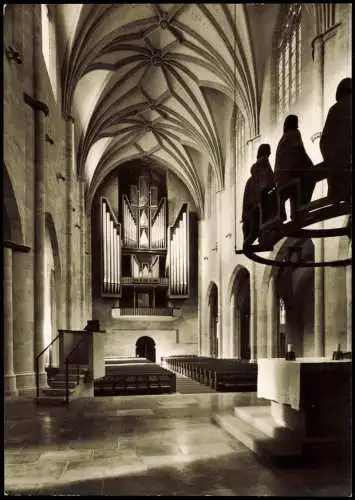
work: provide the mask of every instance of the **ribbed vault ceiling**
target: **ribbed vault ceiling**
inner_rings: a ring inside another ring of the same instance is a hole
[[[78,141],[77,148],[79,173],[91,186],[97,185],[112,168],[136,157],[144,157],[174,171],[185,183],[199,208],[203,207],[203,189],[209,164],[215,173],[218,187],[223,187],[224,165],[230,132],[234,101],[245,116],[251,136],[258,132],[258,121],[263,54],[255,56],[250,33],[267,14],[269,32],[263,31],[270,41],[278,6],[259,5],[258,15],[248,16],[248,4],[106,4],[84,5],[65,4],[57,6],[66,42],[63,65],[64,111],[75,118]],[[218,107],[215,90],[219,93]],[[223,116],[216,116],[219,108]]]

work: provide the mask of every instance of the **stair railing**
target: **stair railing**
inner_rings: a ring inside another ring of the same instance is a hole
[[[36,379],[36,390],[37,402],[39,398],[40,387],[39,380],[39,361],[41,356],[63,335],[63,332],[60,332],[51,342],[51,343],[46,346],[36,357],[35,363]],[[49,367],[53,366],[52,365],[52,357],[50,354],[49,359]]]
[[[67,356],[65,360],[66,381],[66,403],[69,403],[69,360],[70,356],[74,353],[84,340],[88,339],[87,335],[83,334],[83,336],[74,347]],[[77,380],[77,384],[79,384],[80,380],[79,362],[78,364],[77,362],[76,370]]]

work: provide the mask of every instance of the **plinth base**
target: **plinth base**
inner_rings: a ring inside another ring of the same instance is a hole
[[[19,393],[18,392],[16,384],[16,377],[13,373],[12,375],[5,375],[4,378],[4,395],[7,396],[15,396]]]

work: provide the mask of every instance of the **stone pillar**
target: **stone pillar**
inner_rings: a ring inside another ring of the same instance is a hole
[[[314,39],[312,44],[314,64],[313,69],[313,108],[314,126],[316,134],[322,131],[324,118],[324,45],[323,36],[321,35]],[[314,355],[321,357],[325,355],[325,318],[324,297],[325,269],[322,267],[314,268]],[[315,262],[324,260],[324,238],[313,239],[314,245]],[[316,196],[320,198],[324,196],[324,182],[317,184],[315,190]],[[322,230],[325,226],[321,221],[317,227]]]
[[[42,102],[31,98],[28,94],[24,94],[25,102],[34,109],[35,149],[34,168],[35,166],[35,186],[34,231],[35,235],[34,254],[34,263],[35,267],[34,278],[34,307],[35,317],[34,336],[35,356],[39,355],[44,347],[44,314],[45,268],[45,118],[48,114],[48,107]],[[40,360],[39,370],[40,374],[44,374],[43,357]]]
[[[218,351],[218,358],[223,358],[225,347],[225,335],[227,335],[228,330],[223,330],[224,313],[223,308],[223,258],[223,254],[224,250],[221,244],[223,240],[223,231],[225,231],[225,225],[222,220],[223,214],[223,209],[222,198],[225,191],[219,190],[216,194],[216,205],[217,211],[216,224],[217,222],[216,243],[217,249],[215,253],[218,261],[218,295],[217,308],[218,306],[217,315],[217,323],[216,327]]]
[[[12,270],[13,263],[12,254],[12,249],[4,247],[4,267],[3,290],[4,317],[3,330],[3,341],[4,363],[4,395],[14,395],[17,393],[16,382],[16,378],[14,373],[13,352],[13,292],[12,279],[13,281]]]
[[[250,357],[250,361],[254,363],[257,359],[258,354],[257,351],[257,308],[258,306],[257,301],[256,278],[255,265],[253,262],[252,270],[250,274]]]
[[[44,113],[40,110],[36,110],[35,113],[35,284],[34,288],[35,294],[35,353],[36,357],[44,348],[44,307],[45,303],[44,299],[45,291],[45,180],[44,171],[45,149],[45,132]],[[43,363],[44,357],[40,358],[40,373],[42,373],[44,368]]]
[[[86,297],[85,306],[86,304],[86,315],[89,320],[92,316],[92,259],[91,254],[92,256],[91,235],[91,220],[90,216],[85,215],[84,222],[85,220],[86,232],[86,266],[85,281],[86,285],[85,289]]]
[[[80,180],[80,191],[79,195],[80,203],[80,223],[79,221],[80,229],[80,319],[82,327],[84,327],[88,318],[86,318],[86,309],[85,280],[86,254],[85,242],[86,236],[85,206],[85,184],[84,180]]]
[[[235,352],[234,354],[237,359],[241,359],[241,330],[240,326],[241,320],[240,310],[238,306],[237,305],[235,309],[234,322],[234,344]]]
[[[346,289],[347,311],[347,342],[346,349],[348,352],[352,350],[352,267],[347,265],[346,270]]]
[[[277,357],[278,353],[278,344],[277,337],[278,339],[277,316],[277,304],[275,286],[275,278],[272,276],[270,279],[269,283],[267,299],[267,358]]]
[[[317,357],[321,357],[325,356],[325,289],[324,291],[325,277],[324,268],[315,268],[314,273],[314,347],[314,355]],[[324,243],[323,239],[318,239],[320,241],[314,240],[314,249],[315,261],[320,261],[324,260]]]
[[[33,390],[35,382],[34,375],[34,333],[35,329],[34,316],[34,254],[29,247],[22,247],[16,245],[17,249],[13,249],[12,257],[13,263],[12,269],[13,307],[13,345],[14,343],[13,356],[14,370],[16,377],[16,386],[19,394],[24,394],[29,390]]]
[[[67,226],[66,230],[67,238],[67,264],[66,287],[66,311],[67,329],[74,328],[73,321],[73,241],[73,225],[74,195],[73,190],[74,168],[74,155],[73,151],[74,147],[74,122],[73,118],[69,116],[65,116],[66,124],[66,176],[67,184]]]
[[[42,34],[40,4],[35,4],[33,7],[33,56],[34,98],[24,92],[24,97],[25,103],[32,107],[34,111],[34,135],[35,139],[34,156],[34,171],[35,177],[34,198],[34,236],[34,341],[34,352],[36,358],[43,349],[44,335],[44,307],[45,303],[44,299],[45,281],[45,222],[45,117],[49,112],[47,105],[40,100],[42,92],[42,81],[40,68],[38,66],[38,62],[42,56]],[[43,356],[40,360],[39,372],[44,377]],[[35,370],[36,366],[35,360],[33,360]]]
[[[258,289],[259,297],[257,308],[257,354],[258,358],[263,358],[267,357],[268,340],[267,331],[267,314],[266,307],[267,295],[267,291],[262,284],[259,290]]]
[[[235,356],[236,348],[235,322],[236,316],[235,309],[236,311],[236,299],[235,294],[236,293],[232,292],[230,300],[229,313],[229,352],[228,357],[233,357]]]

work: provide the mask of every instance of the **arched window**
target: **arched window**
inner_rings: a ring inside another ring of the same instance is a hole
[[[288,9],[281,26],[276,43],[276,112],[277,120],[280,121],[299,97],[301,90],[301,4],[291,4]]]
[[[56,38],[55,25],[53,17],[53,5],[41,4],[42,35],[42,51],[48,74],[55,100],[57,99],[57,66],[56,43]]]
[[[283,298],[280,298],[279,301],[279,320],[280,326],[284,326],[286,323],[286,311],[285,304]]]

